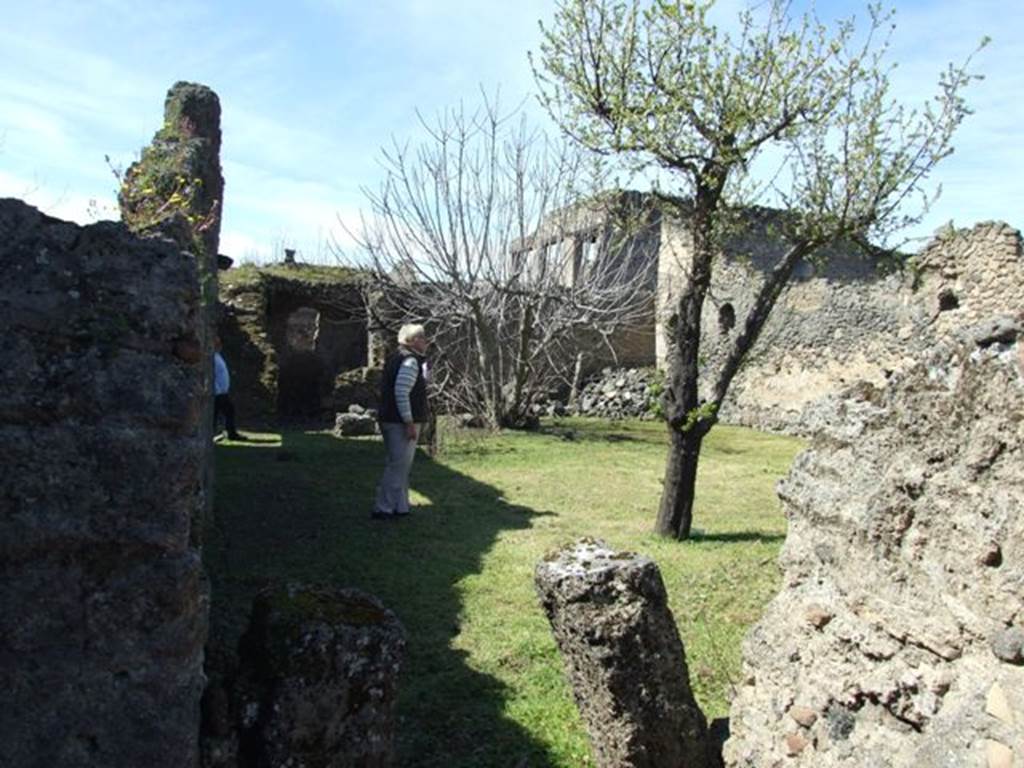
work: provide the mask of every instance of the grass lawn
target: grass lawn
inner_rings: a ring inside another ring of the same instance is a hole
[[[740,639],[779,585],[775,559],[786,529],[773,488],[802,445],[799,440],[720,426],[707,438],[699,479],[694,540],[671,542],[651,535],[665,457],[664,427],[656,423],[565,420],[546,425],[542,433],[444,434],[441,454],[433,461],[421,452],[413,468],[414,513],[408,520],[370,521],[373,490],[382,465],[383,448],[377,438],[336,439],[325,433],[265,434],[251,442],[218,445],[216,523],[207,534],[205,558],[212,582],[212,650],[215,655],[233,647],[244,626],[252,596],[264,583],[281,578],[357,586],[379,596],[400,618],[408,633],[408,650],[400,685],[399,766],[480,767],[590,766],[588,741],[564,678],[562,663],[533,589],[533,568],[545,552],[583,535],[601,538],[616,548],[641,552],[658,562],[685,645],[696,695],[709,718],[727,715],[731,684],[738,678]]]

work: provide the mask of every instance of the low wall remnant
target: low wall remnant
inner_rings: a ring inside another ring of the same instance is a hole
[[[398,674],[405,650],[405,631],[395,615],[372,596],[356,589],[296,584],[267,588],[255,598],[249,628],[241,640],[239,669],[228,690],[220,690],[221,706],[208,706],[203,748],[206,767],[321,766],[325,768],[387,768],[393,763]]]

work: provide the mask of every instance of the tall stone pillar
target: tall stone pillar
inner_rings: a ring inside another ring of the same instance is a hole
[[[163,127],[157,131],[150,145],[143,149],[140,160],[130,166],[124,176],[119,198],[122,219],[133,231],[141,233],[158,232],[175,240],[181,249],[194,255],[197,267],[203,307],[203,321],[198,329],[199,355],[206,361],[203,385],[208,394],[203,402],[204,436],[207,444],[203,486],[205,495],[203,509],[207,516],[212,512],[213,496],[212,353],[218,308],[218,254],[224,186],[219,155],[221,146],[220,103],[215,91],[202,84],[178,82],[169,90],[166,98]],[[196,524],[192,533],[200,536],[202,525]]]

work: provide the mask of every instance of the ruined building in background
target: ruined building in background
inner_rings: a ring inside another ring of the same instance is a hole
[[[369,332],[362,289],[350,270],[339,268],[298,266],[231,269],[223,275],[219,331],[232,372],[232,394],[241,417],[249,423],[265,423],[305,421],[333,422],[335,411],[343,411],[351,402],[374,406],[377,393],[376,379],[366,377],[372,362],[373,333]]]
[[[986,223],[966,231],[948,231],[897,271],[852,246],[835,245],[797,267],[743,367],[734,380],[721,414],[723,421],[761,428],[808,434],[815,428],[815,403],[858,380],[880,385],[939,338],[950,325],[958,325],[1019,297],[1015,284],[1004,280],[1003,271],[1019,262],[1016,231],[1004,224]],[[784,214],[773,209],[753,208],[746,211],[736,233],[727,240],[717,263],[702,318],[702,380],[711,382],[764,279],[784,252],[784,243],[772,230]],[[636,327],[636,333],[651,340],[648,348],[631,347],[621,366],[665,365],[675,296],[686,277],[692,254],[692,237],[684,222],[652,210],[633,240],[627,235],[608,236],[607,227],[622,229],[615,212],[579,217],[581,223],[559,242],[543,242],[544,247],[559,249],[569,265],[577,261],[581,243],[592,242],[597,231],[606,242],[657,262],[656,298],[649,320],[652,328]],[[621,196],[623,208],[641,209],[645,196],[630,192]],[[594,360],[591,371],[609,364],[606,360]]]
[[[809,435],[817,428],[816,404],[857,380],[880,385],[931,344],[948,327],[982,315],[1015,290],[1000,275],[1015,259],[1015,229],[991,222],[965,231],[949,230],[896,271],[853,247],[832,246],[812,262],[800,262],[730,389],[721,413],[724,422]],[[374,329],[356,276],[342,268],[293,266],[227,272],[221,330],[229,356],[236,361],[243,412],[266,417],[328,418],[352,403],[373,406],[376,386],[374,372],[390,334]],[[664,366],[675,295],[685,277],[692,249],[686,224],[662,214],[647,195],[629,192],[607,196],[598,204],[585,203],[553,214],[548,225],[518,245],[508,257],[521,263],[526,274],[545,261],[559,269],[561,282],[572,285],[601,259],[620,259],[644,278],[651,302],[628,323],[603,336],[597,329],[577,332],[581,385],[603,369]],[[785,245],[772,229],[783,213],[768,209],[750,209],[718,260],[703,314],[701,348],[704,381],[712,380],[768,272],[782,254]],[[637,412],[637,391],[620,392],[632,378],[615,370],[600,379],[601,394],[616,407],[583,410],[606,415]],[[289,342],[288,324],[310,324],[305,343]],[[401,307],[390,307],[394,328],[402,321]]]
[[[884,276],[878,263],[853,246],[834,246],[820,253],[814,262],[800,262],[746,364],[735,379],[721,417],[726,421],[764,428],[800,431],[803,406],[861,376],[884,380],[886,366],[892,366],[891,354],[877,359],[875,347],[893,347],[899,328],[899,276]],[[619,205],[596,210],[580,205],[588,215],[571,218],[561,243],[544,244],[561,252],[569,264],[584,242],[629,251],[633,259],[653,266],[650,284],[651,310],[632,331],[632,336],[646,340],[645,346],[612,346],[613,357],[594,358],[587,369],[592,373],[604,367],[666,366],[676,296],[685,282],[692,257],[692,236],[679,203],[672,215],[652,196],[630,191],[610,198]],[[702,379],[710,384],[725,357],[726,348],[741,327],[763,281],[787,249],[783,240],[773,230],[781,223],[784,212],[764,208],[748,208],[721,250],[704,308],[701,339]],[[630,211],[646,211],[640,219]]]
[[[916,291],[903,295],[924,297],[919,316],[903,315],[911,332],[898,338],[905,357],[883,388],[864,383],[820,401],[811,414],[816,437],[779,487],[790,530],[782,552],[783,588],[744,643],[744,676],[733,704],[726,763],[733,768],[814,767],[881,765],[940,768],[1016,766],[1024,759],[1024,263],[1020,233],[1002,224],[984,224],[937,241],[919,255]]]
[[[603,300],[629,306],[622,311],[596,310],[590,327],[579,325],[573,336],[577,350],[581,353],[581,374],[586,376],[606,367],[643,367],[653,365],[656,353],[656,311],[657,262],[663,230],[663,216],[651,197],[634,191],[618,191],[597,196],[549,214],[536,233],[514,243],[508,258],[526,281],[539,279],[537,274],[545,270],[555,273],[550,278],[540,275],[541,286],[573,288],[585,284],[584,302],[590,294],[598,304]]]

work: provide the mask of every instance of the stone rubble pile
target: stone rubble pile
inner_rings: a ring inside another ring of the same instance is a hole
[[[377,434],[379,430],[376,410],[368,409],[356,404],[349,405],[348,412],[336,414],[335,425],[332,434],[336,437],[361,436]]]
[[[559,416],[567,415],[616,419],[634,418],[647,420],[655,418],[655,409],[660,396],[662,375],[652,368],[630,368],[626,369],[606,367],[588,381],[581,389],[574,402],[551,399],[533,405],[534,415]]]

